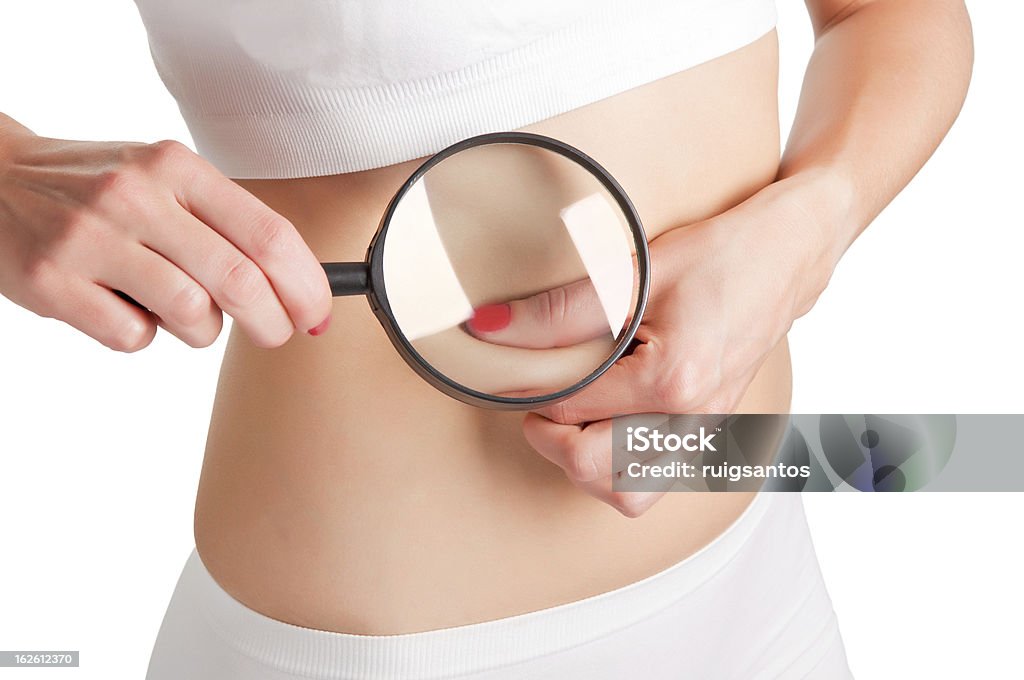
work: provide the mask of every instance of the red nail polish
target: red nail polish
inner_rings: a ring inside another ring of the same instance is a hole
[[[330,324],[331,316],[326,317],[320,324],[315,327],[308,330],[309,335],[314,336],[318,336],[322,334],[326,331]]]
[[[498,331],[507,327],[511,320],[511,309],[509,304],[505,303],[501,304],[495,304],[485,305],[475,309],[474,315],[466,322],[470,329],[475,332],[485,333]]]

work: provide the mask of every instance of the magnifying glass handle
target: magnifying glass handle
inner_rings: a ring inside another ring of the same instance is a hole
[[[369,293],[369,265],[364,262],[334,262],[330,263],[321,263],[327,275],[331,290],[333,296],[365,295]]]

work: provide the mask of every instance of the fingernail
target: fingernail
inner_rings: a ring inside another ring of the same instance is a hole
[[[331,317],[329,314],[320,324],[315,327],[308,330],[308,334],[312,336],[318,336],[324,333],[330,325]]]
[[[473,316],[466,322],[471,331],[484,333],[493,332],[504,329],[509,325],[511,318],[511,309],[509,304],[505,303],[501,304],[493,304],[485,305],[475,309]]]

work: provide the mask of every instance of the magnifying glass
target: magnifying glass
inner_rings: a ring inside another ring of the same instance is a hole
[[[470,405],[507,410],[530,409],[563,400],[594,381],[629,349],[645,308],[649,284],[649,251],[639,216],[623,189],[605,169],[578,149],[550,137],[520,132],[503,132],[476,136],[457,143],[429,158],[410,176],[391,199],[362,262],[323,263],[334,296],[365,295],[388,337],[409,366],[438,390]],[[504,324],[515,338],[489,341],[487,331],[500,330]],[[578,328],[582,312],[586,312],[585,329]],[[576,325],[560,331],[559,323]]]

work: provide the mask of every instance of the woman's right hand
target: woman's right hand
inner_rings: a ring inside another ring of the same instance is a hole
[[[257,346],[269,348],[284,344],[296,328],[316,335],[326,327],[333,301],[324,270],[292,224],[180,143],[79,142],[41,137],[0,113],[0,294],[42,316],[60,319],[115,350],[133,352],[149,345],[159,325],[193,347],[209,346],[222,331],[222,312],[228,313]],[[113,291],[122,291],[147,309],[132,304]]]

